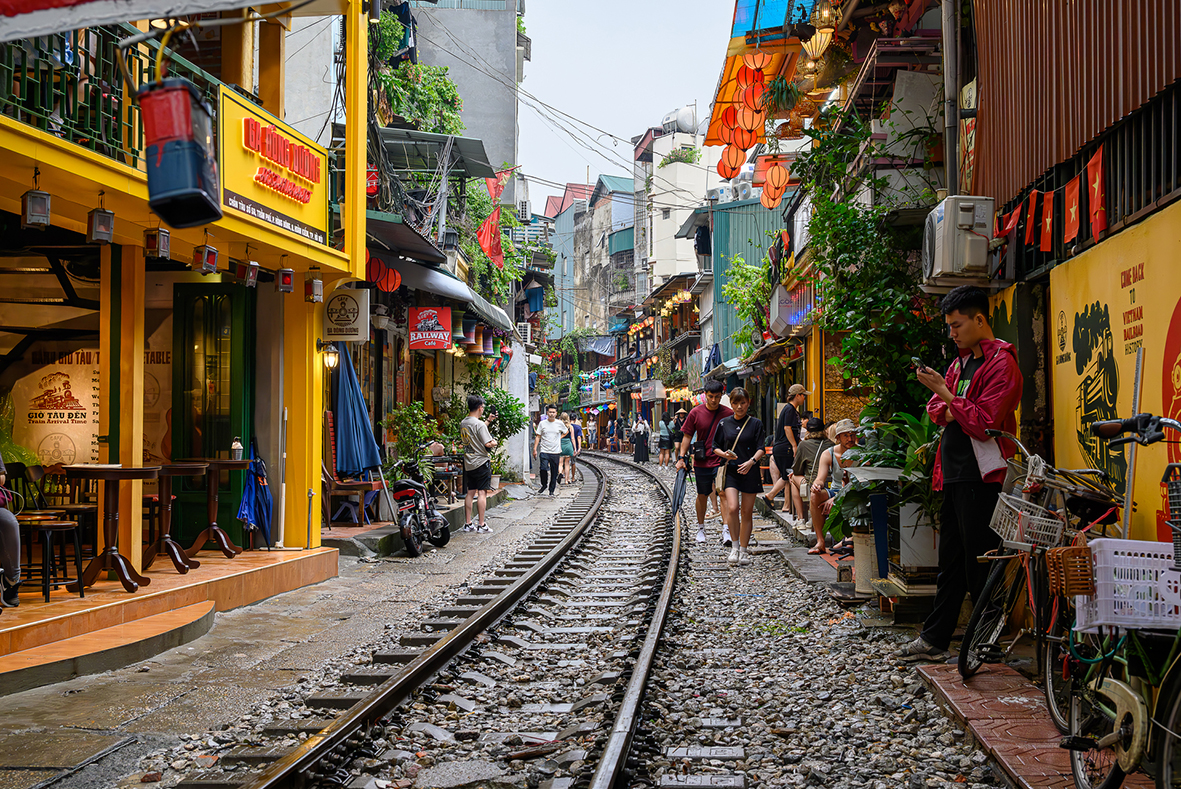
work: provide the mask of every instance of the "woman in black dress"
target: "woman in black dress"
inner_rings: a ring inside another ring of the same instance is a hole
[[[649,461],[650,457],[649,442],[650,430],[646,421],[638,413],[632,431],[633,453],[633,461],[639,463],[644,463]]]
[[[727,460],[724,491],[728,506],[725,510],[728,521],[729,534],[738,538],[733,543],[728,559],[729,564],[747,565],[751,563],[749,543],[753,528],[753,510],[756,497],[763,490],[759,462],[765,453],[763,424],[749,413],[750,398],[743,388],[735,388],[729,395],[733,415],[722,419],[717,429],[713,446],[714,453]]]

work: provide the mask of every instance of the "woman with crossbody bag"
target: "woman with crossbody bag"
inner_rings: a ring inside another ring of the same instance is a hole
[[[761,420],[749,415],[750,398],[744,389],[736,388],[730,392],[730,403],[734,413],[720,422],[715,438],[714,453],[728,462],[719,469],[715,482],[725,496],[728,505],[725,509],[730,534],[736,537],[727,561],[732,565],[750,565],[749,543],[753,528],[753,510],[756,497],[763,489],[759,463],[765,453],[763,442],[764,429]]]

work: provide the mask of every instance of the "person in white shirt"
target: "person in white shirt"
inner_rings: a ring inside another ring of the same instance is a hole
[[[544,492],[548,484],[549,495],[553,497],[558,482],[559,462],[562,453],[561,440],[570,430],[557,418],[557,408],[554,404],[546,407],[546,419],[539,422],[536,431],[533,454],[538,457],[540,464],[540,477],[541,485],[538,492]]]

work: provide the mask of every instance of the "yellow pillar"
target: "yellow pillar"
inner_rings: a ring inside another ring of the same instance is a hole
[[[283,354],[284,402],[288,416],[284,545],[288,547],[320,547],[321,469],[323,421],[323,363],[316,347],[323,321],[323,304],[310,304],[289,296],[284,308],[284,350]],[[312,515],[311,544],[307,545],[309,490],[311,494]]]
[[[119,462],[126,467],[143,467],[144,362],[145,338],[145,270],[141,248],[125,245],[121,247],[121,258],[111,264],[120,266],[119,372],[118,402],[119,414]],[[142,481],[120,482],[120,510],[119,539],[120,551],[137,571],[142,571]]]
[[[353,276],[363,279],[366,242],[366,221],[367,135],[366,120],[368,116],[368,16],[360,0],[350,0],[346,18],[346,76],[345,187],[342,197],[342,206],[345,235],[343,251],[349,256]]]
[[[226,25],[221,27],[221,80],[226,83],[238,85],[253,92],[254,82],[253,77],[254,25],[251,23]],[[222,18],[244,18],[250,13],[249,9],[239,9],[222,12]]]
[[[285,83],[286,37],[289,24],[289,17],[283,16],[266,20],[260,23],[259,36],[259,95],[264,107],[280,119],[285,118]],[[263,11],[269,11],[273,7],[266,7]]]

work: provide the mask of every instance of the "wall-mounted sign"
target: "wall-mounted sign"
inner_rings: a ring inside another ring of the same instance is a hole
[[[240,214],[273,226],[319,244],[327,244],[329,223],[327,178],[328,174],[327,151],[224,85],[220,87],[219,134],[219,161],[222,184],[222,203],[227,212]]]
[[[327,301],[325,312],[325,336],[327,340],[364,341],[369,340],[370,292],[366,289],[348,289],[342,288],[334,292]]]
[[[451,307],[415,307],[409,309],[409,349],[414,350],[434,350],[450,348],[452,340],[451,323]]]
[[[666,396],[665,388],[662,381],[658,379],[647,379],[640,382],[640,393],[642,402],[652,402],[664,400]]]

